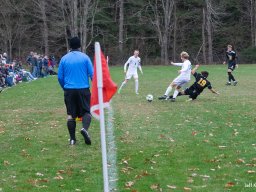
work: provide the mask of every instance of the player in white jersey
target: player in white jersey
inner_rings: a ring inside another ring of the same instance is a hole
[[[142,75],[143,73],[140,62],[141,62],[141,60],[139,56],[139,52],[140,51],[136,50],[134,51],[134,55],[130,57],[127,61],[124,66],[124,73],[126,74],[125,79],[122,83],[118,91],[119,95],[120,94],[123,87],[128,81],[129,80],[133,77],[135,81],[135,93],[138,94],[139,83],[138,78],[138,77],[137,69],[138,67]],[[127,69],[127,65],[129,65],[128,67],[128,71]]]
[[[183,86],[190,81],[191,71],[191,62],[187,59],[189,59],[189,56],[187,52],[183,52],[179,55],[181,56],[182,63],[175,63],[171,62],[171,64],[176,66],[180,66],[182,67],[181,70],[178,71],[180,75],[174,79],[170,85],[168,87],[164,95],[160,97],[159,96],[159,100],[163,100],[163,99],[167,100],[169,97],[169,95],[173,88],[175,89],[173,96],[170,100],[174,102],[176,98],[179,93],[179,89]]]

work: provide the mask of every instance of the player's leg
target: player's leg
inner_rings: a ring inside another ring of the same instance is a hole
[[[122,83],[118,90],[118,94],[120,94],[122,89],[126,84],[130,78],[128,79],[126,78]]]
[[[73,116],[68,115],[67,120],[67,125],[70,137],[70,145],[74,145],[76,142],[76,138],[75,134],[76,128],[76,122],[74,118],[71,117]]]
[[[164,95],[159,97],[158,99],[161,100],[167,100],[169,95],[173,88],[173,87],[177,86],[176,85],[173,81],[167,88]]]
[[[229,67],[228,70],[227,74],[228,72],[228,83],[227,81],[226,85],[231,85],[231,81],[233,81],[235,86],[236,84],[237,86],[237,82],[234,77],[232,73],[232,72],[234,69],[234,67]]]
[[[70,145],[74,145],[76,142],[76,138],[75,134],[76,128],[76,120],[75,122],[76,114],[76,109],[75,100],[73,98],[73,94],[74,96],[73,90],[65,90],[64,93],[64,99],[67,111],[67,127],[69,132],[70,138]]]
[[[136,73],[132,75],[134,76],[133,77],[135,81],[135,92],[138,96],[139,92],[138,94],[139,85],[138,74]]]
[[[231,80],[233,81],[233,85],[236,86],[237,84],[237,82],[234,77],[233,72],[235,70],[236,66],[234,63],[231,70]]]
[[[169,99],[173,102],[175,102],[176,98],[178,95],[180,91],[181,86],[177,85],[175,88],[174,94],[173,94],[172,98]]]
[[[90,97],[91,95],[89,89],[82,89],[79,93],[79,97],[78,99],[80,104],[79,111],[80,116],[82,116],[82,124],[83,126],[80,132],[83,136],[86,144],[89,145],[91,145],[91,139],[89,135],[88,130],[90,126],[91,122],[90,105]]]
[[[177,78],[175,81],[176,86],[175,89],[173,96],[174,97],[170,100],[173,102],[174,102],[180,91],[180,88],[185,85],[185,84],[189,82],[189,80],[182,78]]]

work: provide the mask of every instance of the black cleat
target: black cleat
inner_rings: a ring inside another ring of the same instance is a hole
[[[175,102],[177,100],[174,98],[170,98],[171,103],[172,102]]]
[[[83,128],[83,130],[82,128],[80,132],[83,136],[85,141],[85,144],[90,145],[91,145],[91,140],[89,135],[87,131]]]
[[[234,81],[233,84],[235,86],[239,83],[236,81]]]
[[[159,100],[167,100],[169,98],[165,95],[158,97]]]
[[[76,144],[76,140],[70,139],[70,145],[75,145]]]
[[[226,84],[227,86],[231,85],[231,82],[227,82]]]

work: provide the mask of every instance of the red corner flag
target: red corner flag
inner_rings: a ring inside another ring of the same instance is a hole
[[[102,67],[102,78],[103,88],[102,86],[103,94],[103,100],[104,108],[109,107],[109,102],[117,90],[117,85],[112,81],[107,63],[104,54],[100,51]],[[96,70],[97,72],[96,61],[96,57],[94,57],[94,74],[92,82],[92,86],[91,103],[91,109],[90,109],[92,116],[99,120],[100,118],[98,92],[98,82],[97,75]]]

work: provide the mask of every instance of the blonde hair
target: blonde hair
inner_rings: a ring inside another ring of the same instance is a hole
[[[183,51],[184,52],[181,52],[180,56],[185,59],[188,59],[189,58],[189,54],[187,52]]]
[[[229,44],[227,47],[232,48],[233,48],[233,46]]]

